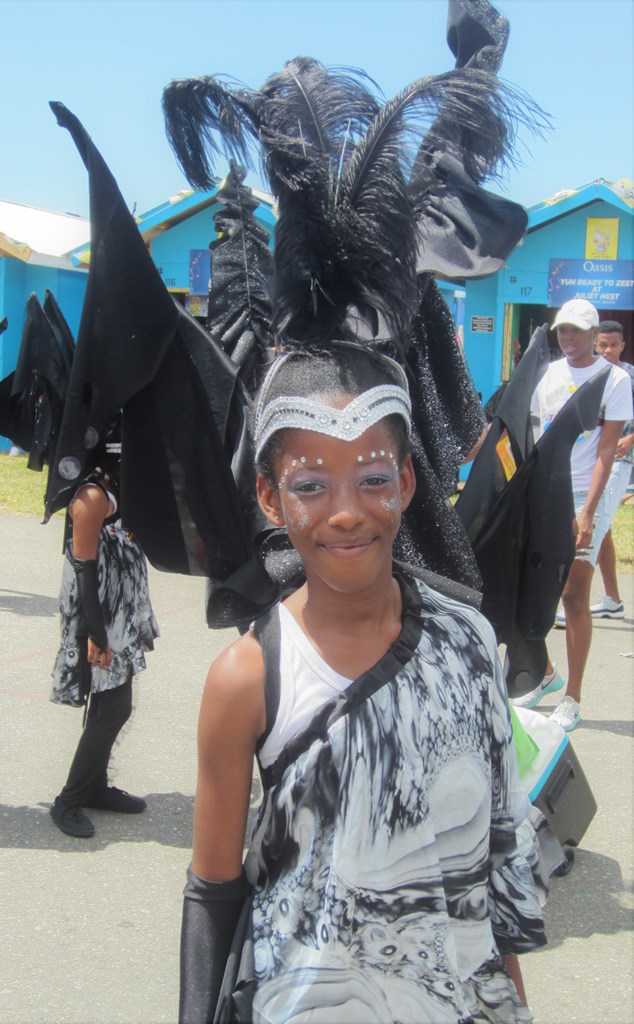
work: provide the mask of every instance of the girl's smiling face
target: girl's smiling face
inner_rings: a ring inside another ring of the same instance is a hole
[[[258,498],[263,512],[274,525],[286,525],[289,537],[302,559],[308,578],[315,574],[336,591],[349,592],[371,583],[379,572],[391,572],[393,542],[398,532],[402,515],[414,495],[415,479],[410,455],[399,464],[397,446],[385,420],[380,420],[352,443],[311,431],[289,430],[284,432],[280,455],[275,463],[276,476],[275,483],[258,476]]]

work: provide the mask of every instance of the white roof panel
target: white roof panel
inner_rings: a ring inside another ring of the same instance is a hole
[[[0,200],[0,233],[15,243],[17,247],[27,247],[35,253],[57,257],[61,257],[90,238],[90,225],[88,220],[71,214],[64,214]]]

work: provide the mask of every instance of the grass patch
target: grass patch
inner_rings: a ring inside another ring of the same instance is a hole
[[[40,473],[27,470],[27,455],[10,456],[6,453],[0,452],[0,513],[22,514],[35,515],[42,519],[44,512],[44,496],[47,479],[47,468]],[[621,506],[618,511],[613,526],[613,534],[617,555],[617,567],[620,572],[634,573],[634,502],[631,497],[629,503]]]
[[[27,469],[27,456],[22,454],[13,456],[1,451],[0,456],[0,512],[5,513],[34,515],[43,518],[44,512],[44,497],[48,473],[47,467],[40,473]]]
[[[615,517],[612,529],[617,558],[617,569],[621,572],[634,573],[634,503],[631,497],[627,503],[620,506]]]

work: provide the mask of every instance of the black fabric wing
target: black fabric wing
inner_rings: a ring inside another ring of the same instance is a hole
[[[557,607],[575,552],[572,524],[574,516],[570,464],[571,449],[580,433],[596,425],[608,370],[604,370],[575,392],[514,474],[493,505],[472,544],[483,581],[482,610],[494,627],[498,642],[507,644],[507,683],[510,696],[517,696],[535,687],[543,677],[546,664],[545,637],[552,627]]]
[[[54,469],[46,509],[47,516],[67,505],[79,481],[90,464],[94,448],[104,440],[105,431],[129,399],[153,379],[176,328],[177,311],[147,250],[146,245],[107,165],[79,120],[62,103],[50,103],[59,125],[68,129],[88,170],[90,192],[91,264]]]
[[[184,574],[209,576],[212,580],[224,580],[250,557],[252,536],[260,527],[256,505],[252,459],[239,457],[248,447],[245,435],[249,399],[236,378],[237,369],[206,333],[184,310],[178,310],[178,330],[151,382],[125,404],[123,417],[122,506],[124,525],[135,534],[150,562],[157,568]],[[236,470],[241,485],[236,484],[232,470],[232,452]]]
[[[498,445],[506,434],[510,447],[510,453],[516,468],[524,462],[533,445],[530,418],[530,406],[533,392],[549,365],[548,329],[546,324],[535,331],[531,341],[501,399],[483,445],[473,463],[468,478],[455,506],[456,510],[464,525],[470,540],[474,543],[497,499],[507,485],[507,479],[502,462],[497,452]]]
[[[75,340],[64,316],[52,292],[46,289],[43,308],[58,344],[67,373],[69,378],[75,350]]]
[[[28,467],[38,472],[53,459],[62,416],[63,406],[69,378],[69,369],[64,352],[49,320],[34,293],[27,300],[25,316],[16,369],[2,383],[0,394],[0,432],[29,453]]]
[[[49,514],[68,503],[82,472],[112,419],[123,410],[121,515],[125,525],[134,531],[147,556],[155,567],[181,573],[224,577],[250,555],[250,537],[259,527],[254,509],[254,485],[245,456],[248,398],[237,380],[237,368],[215,342],[169,295],[110,171],[80,122],[60,104],[51,104],[60,124],[69,129],[89,172],[92,234],[89,278],[56,461],[55,487],[46,506]],[[234,466],[245,490],[234,483]]]

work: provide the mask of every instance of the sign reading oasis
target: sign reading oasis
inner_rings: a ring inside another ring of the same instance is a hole
[[[623,310],[634,309],[634,260],[585,260],[551,259],[549,263],[548,298],[548,306],[559,307],[566,301],[576,298],[584,298],[600,308],[611,308]]]

